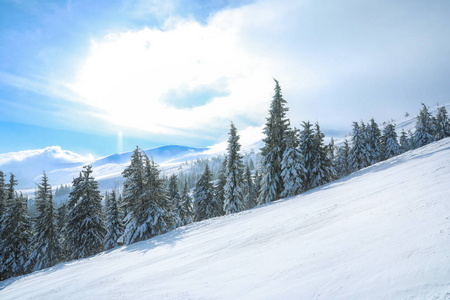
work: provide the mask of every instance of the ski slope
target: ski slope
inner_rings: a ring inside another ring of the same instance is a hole
[[[350,176],[290,199],[283,200],[245,212],[192,224],[161,236],[129,246],[117,248],[87,259],[60,264],[52,268],[0,282],[0,299],[450,299],[450,138],[443,140],[364,169]]]

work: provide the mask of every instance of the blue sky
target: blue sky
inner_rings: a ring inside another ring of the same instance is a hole
[[[450,28],[450,5],[448,1],[270,1],[104,1],[66,1],[0,0],[0,153],[39,148],[54,145],[83,154],[92,153],[97,156],[133,149],[137,143],[144,148],[170,144],[181,144],[191,146],[208,146],[225,140],[230,120],[234,121],[241,132],[257,132],[264,122],[272,95],[274,77],[279,80],[290,110],[289,115],[295,127],[303,120],[318,121],[328,135],[341,136],[349,131],[352,121],[373,118],[380,122],[419,111],[421,101],[429,105],[450,102]]]

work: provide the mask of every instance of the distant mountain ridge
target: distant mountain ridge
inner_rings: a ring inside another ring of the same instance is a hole
[[[90,164],[93,165],[96,177],[104,177],[110,175],[118,176],[125,167],[130,161],[132,151],[114,154],[94,160],[93,156],[83,156],[68,150],[64,150],[59,146],[51,146],[44,149],[30,150],[0,154],[0,170],[6,174],[13,173],[16,177],[18,181],[18,189],[34,189],[44,169],[48,175],[52,185],[57,185],[70,183],[84,165]],[[199,148],[176,145],[168,145],[145,150],[146,154],[159,164],[168,161],[196,155],[206,151],[210,148]]]

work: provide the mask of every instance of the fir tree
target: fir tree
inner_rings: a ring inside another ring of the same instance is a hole
[[[330,160],[333,164],[336,158],[335,157],[335,155],[336,149],[333,137],[332,137],[330,141],[330,142],[326,148],[327,152],[327,156]]]
[[[422,103],[423,107],[418,116],[417,115],[417,120],[415,128],[416,129],[413,136],[414,146],[416,148],[420,147],[435,141],[434,132],[433,119],[426,106]]]
[[[363,127],[362,129],[357,122],[353,122],[352,143],[350,154],[350,165],[352,172],[364,168],[366,165],[366,152]]]
[[[17,183],[13,174],[11,174],[9,183],[7,186],[7,193],[5,205],[5,210],[2,218],[2,222],[0,248],[0,280],[4,280],[11,277],[21,275],[28,272],[25,265],[28,260],[31,234],[31,229],[29,216],[27,214],[27,199],[20,195],[19,197],[15,191]]]
[[[123,197],[124,221],[125,228],[124,235],[124,243],[129,244],[136,242],[133,234],[138,226],[136,217],[135,215],[139,208],[139,203],[140,199],[144,193],[144,167],[142,154],[138,146],[136,147],[131,157],[131,164],[121,173],[125,179],[123,185]]]
[[[350,165],[350,148],[347,139],[345,139],[342,146],[340,147],[339,147],[337,156],[336,161],[336,168],[337,176],[340,178],[344,177],[350,174],[351,173],[353,168]]]
[[[27,266],[29,265],[31,270],[38,270],[50,267],[58,263],[60,260],[61,249],[57,234],[56,217],[56,212],[54,206],[51,187],[48,182],[48,177],[44,171],[41,184],[38,184],[36,203],[36,207],[37,213],[34,222],[34,237],[32,242],[33,246],[33,250],[28,261]]]
[[[314,135],[313,140],[313,165],[314,167],[312,173],[311,188],[317,187],[326,183],[330,182],[334,177],[335,172],[332,166],[332,162],[327,155],[327,151],[323,141],[324,135],[321,131],[318,123],[316,123]]]
[[[411,148],[410,141],[404,129],[403,128],[400,137],[400,153],[404,153],[410,150]]]
[[[246,209],[250,209],[256,206],[257,204],[257,196],[254,189],[254,185],[249,165],[247,165],[245,170],[244,177],[244,207]]]
[[[124,171],[128,176],[127,186],[129,190],[125,189],[124,183],[124,193],[128,203],[133,203],[128,211],[129,219],[124,234],[124,243],[131,244],[143,240],[145,240],[157,235],[163,234],[175,226],[175,222],[171,208],[171,204],[167,195],[164,181],[160,176],[160,172],[156,164],[144,154],[144,157],[139,160],[143,162],[143,166],[139,166],[139,162],[134,166],[135,172],[143,172],[142,176],[138,174],[133,174],[129,169]],[[137,193],[140,187],[142,187],[142,194]],[[129,198],[130,196],[138,197],[136,199]],[[139,157],[139,155],[135,155],[135,159]],[[137,180],[137,182],[132,182],[132,180]]]
[[[189,195],[189,191],[187,181],[185,181],[182,192],[181,197],[182,209],[180,214],[183,226],[192,223],[193,219],[192,199]]]
[[[436,116],[434,128],[435,128],[435,136],[436,140],[439,140],[450,136],[450,123],[447,112],[445,106],[443,106],[438,108],[437,116]]]
[[[231,123],[228,142],[227,155],[228,166],[227,167],[227,180],[224,189],[225,190],[224,197],[224,210],[226,214],[230,214],[238,212],[243,210],[243,193],[242,186],[243,178],[242,174],[243,170],[242,156],[240,152],[241,145],[239,143],[239,135],[237,135],[237,131],[233,123]]]
[[[67,234],[66,230],[67,222],[67,218],[68,212],[67,205],[64,201],[57,210],[57,222],[56,220],[57,234],[58,238],[61,249],[60,256],[60,261],[65,261],[69,256],[69,251],[67,243]]]
[[[255,194],[256,196],[260,195],[261,185],[261,176],[259,174],[258,170],[255,170],[254,179],[254,188]],[[258,198],[256,198],[257,204],[258,205],[259,205]]]
[[[281,196],[284,197],[288,197],[300,194],[303,189],[303,183],[302,179],[304,175],[305,170],[302,164],[302,157],[300,151],[296,146],[298,144],[297,140],[296,131],[290,131],[286,137],[286,149],[283,155],[282,166],[282,175],[284,190]]]
[[[303,122],[302,127],[304,128],[300,132],[300,141],[299,146],[300,154],[302,159],[301,164],[304,168],[303,182],[303,191],[306,191],[312,188],[314,176],[314,132],[312,126],[310,122]]]
[[[120,216],[115,190],[112,190],[111,193],[105,195],[106,209],[106,227],[107,233],[105,239],[105,250],[108,250],[120,245],[118,241],[123,234],[124,228]]]
[[[5,181],[5,176],[3,172],[1,170],[0,173],[0,231],[2,227],[2,217],[5,212],[6,208],[7,193]],[[0,242],[1,240],[1,230],[0,232]]]
[[[169,200],[171,203],[172,208],[176,227],[179,227],[184,225],[182,221],[181,212],[183,208],[182,209],[182,204],[180,195],[178,189],[178,178],[176,174],[172,174],[169,178],[168,189],[168,194]]]
[[[384,128],[383,133],[383,138],[382,136],[383,145],[383,159],[388,159],[397,155],[400,154],[400,146],[398,143],[397,138],[397,134],[395,130],[395,125],[391,124],[389,124]]]
[[[194,221],[200,221],[217,216],[217,207],[216,203],[214,199],[214,194],[212,182],[212,175],[209,169],[208,164],[206,164],[204,172],[199,179],[196,184],[193,195],[194,201]]]
[[[103,219],[102,206],[101,202],[102,198],[98,189],[98,184],[92,176],[92,166],[89,165],[84,167],[79,177],[73,180],[73,190],[69,196],[69,211],[67,227],[68,248],[70,252],[70,259],[77,259],[89,257],[103,250],[103,242],[106,231]]]
[[[265,137],[263,140],[265,146],[261,149],[262,161],[262,173],[263,178],[262,182],[261,191],[258,202],[261,204],[269,203],[280,198],[284,189],[281,174],[282,173],[281,166],[284,151],[286,147],[285,142],[285,135],[289,125],[286,116],[288,109],[285,107],[286,103],[282,96],[280,87],[278,81],[275,80],[275,93],[272,100],[269,112],[269,116],[265,125],[264,131]]]
[[[372,117],[370,121],[370,122],[366,128],[367,136],[366,134],[367,139],[366,141],[367,165],[372,165],[380,161],[381,159],[381,151],[380,146],[381,132],[377,124]]]
[[[217,207],[218,215],[223,215],[225,214],[224,210],[225,192],[225,187],[227,180],[227,167],[228,163],[226,155],[222,163],[222,166],[219,173],[217,184],[215,188],[215,200],[217,203]]]

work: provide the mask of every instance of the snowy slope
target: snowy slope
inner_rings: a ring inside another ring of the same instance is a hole
[[[22,277],[10,279],[0,283],[0,299],[450,299],[450,138],[443,140],[367,168],[352,175],[299,196],[245,212],[192,224],[169,233],[134,245],[118,248],[87,259],[66,263]]]

